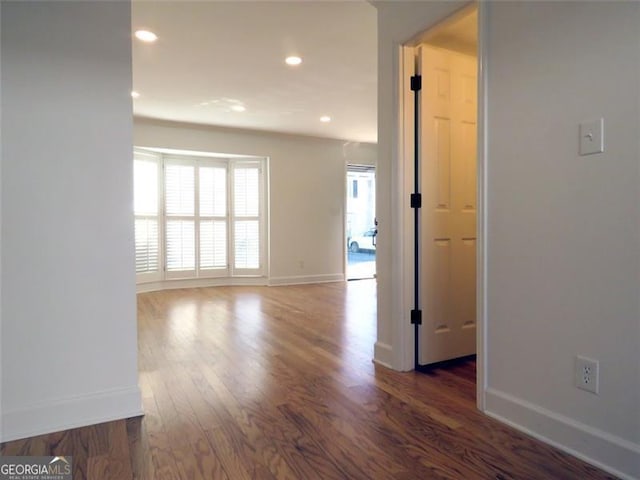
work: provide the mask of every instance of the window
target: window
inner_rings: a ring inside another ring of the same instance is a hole
[[[163,165],[163,179],[155,180],[156,190],[148,192],[148,197],[155,199],[155,225],[156,251],[158,244],[163,244],[165,256],[156,253],[156,268],[164,271],[164,279],[200,278],[263,275],[266,251],[265,240],[265,188],[263,172],[266,159],[226,159],[170,155],[161,155],[154,165],[156,178],[159,174],[159,165]],[[140,170],[139,178],[145,178],[145,184],[153,181],[149,172]],[[158,203],[164,207],[163,214],[158,215]],[[136,240],[136,259],[138,265],[138,240]],[[156,191],[158,183],[162,186],[161,192]],[[136,239],[138,238],[138,223],[136,223]],[[138,275],[139,281],[147,281]],[[163,227],[158,234],[158,225]]]
[[[135,226],[135,257],[136,273],[139,279],[146,280],[157,280],[161,278],[159,228],[159,156],[140,152],[134,152],[134,204]]]

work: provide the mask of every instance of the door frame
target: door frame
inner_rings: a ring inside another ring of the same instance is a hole
[[[396,147],[397,158],[400,160],[398,180],[398,191],[402,193],[397,205],[397,213],[401,219],[402,225],[403,239],[400,245],[402,260],[402,281],[398,283],[401,314],[396,317],[402,320],[394,323],[394,335],[401,347],[394,361],[403,370],[412,370],[414,355],[414,327],[406,320],[412,307],[413,273],[414,268],[413,247],[413,212],[408,205],[408,199],[413,187],[413,95],[408,86],[408,81],[405,77],[406,67],[415,60],[413,55],[414,47],[419,44],[425,33],[456,17],[475,4],[478,10],[478,68],[477,175],[477,240],[476,281],[476,347],[477,351],[476,380],[476,405],[479,410],[484,411],[487,373],[487,303],[486,299],[487,249],[487,210],[487,119],[488,109],[487,84],[488,80],[487,67],[488,51],[487,47],[489,2],[473,2],[451,15],[443,16],[433,26],[428,26],[412,40],[398,47],[397,93],[398,97],[398,139]]]

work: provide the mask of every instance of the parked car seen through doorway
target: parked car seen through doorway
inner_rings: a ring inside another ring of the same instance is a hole
[[[363,250],[376,250],[376,236],[377,232],[376,228],[371,228],[365,232],[360,235],[352,236],[348,241],[348,247],[350,252],[356,253]]]

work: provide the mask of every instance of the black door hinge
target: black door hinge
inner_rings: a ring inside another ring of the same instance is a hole
[[[422,311],[420,310],[411,310],[411,324],[417,325],[421,325],[422,323]]]
[[[413,208],[421,208],[421,194],[419,193],[412,193],[410,196],[410,207]]]
[[[421,80],[421,76],[419,75],[415,75],[410,78],[410,87],[412,91],[417,91],[421,90],[422,83]]]

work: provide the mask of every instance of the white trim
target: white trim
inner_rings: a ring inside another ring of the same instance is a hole
[[[263,276],[228,277],[220,278],[213,277],[203,278],[196,278],[176,280],[169,280],[137,284],[136,288],[136,293],[145,293],[163,290],[190,288],[199,288],[223,286],[277,286],[328,283],[339,282],[345,282],[345,274],[337,273],[335,274],[325,274],[306,276],[295,276],[273,277],[269,279]]]
[[[201,151],[177,149],[149,147],[135,147],[139,150],[149,152],[154,152],[160,154],[179,156],[203,157],[215,159],[259,159],[264,157],[257,156],[238,154],[220,153]]]
[[[487,199],[488,185],[487,181],[488,167],[487,161],[488,157],[487,149],[488,143],[488,75],[487,71],[488,59],[488,34],[489,2],[480,1],[478,5],[478,72],[477,76],[478,82],[477,107],[478,111],[477,126],[477,210],[476,293],[476,404],[479,411],[484,411],[486,402],[485,395],[488,386],[486,369],[488,348],[486,341],[488,337],[487,332],[488,317],[487,312],[487,290],[488,240],[486,232],[488,232]]]
[[[136,293],[146,293],[155,291],[188,288],[197,288],[223,286],[267,286],[269,283],[266,277],[259,276],[257,277],[213,277],[195,278],[176,280],[169,280],[137,284],[136,287]]]
[[[392,368],[393,352],[392,346],[386,343],[376,342],[374,346],[374,357],[373,362],[388,368]]]
[[[312,284],[324,283],[345,282],[345,275],[342,273],[337,273],[335,274],[323,274],[307,276],[294,276],[274,277],[270,278],[268,284],[271,286],[280,286],[291,285]]]
[[[143,415],[140,388],[136,385],[131,387],[115,389],[39,403],[26,407],[6,412],[2,416],[3,426],[2,437],[0,441],[4,442],[64,430]]]
[[[410,88],[411,75],[407,76],[407,69],[412,65],[412,74],[419,74],[416,70],[416,51],[414,47],[401,46],[399,52],[399,63],[398,67],[401,74],[401,80],[398,84],[399,106],[398,116],[399,122],[397,137],[400,172],[397,179],[398,191],[402,192],[398,204],[401,231],[406,233],[402,236],[401,255],[397,260],[398,266],[398,278],[402,279],[398,284],[402,294],[397,297],[400,303],[398,314],[402,319],[397,332],[399,340],[393,344],[404,346],[396,355],[396,363],[401,371],[413,370],[415,366],[415,327],[410,320],[410,313],[414,306],[413,290],[414,282],[414,210],[410,208],[409,199],[413,191],[414,167],[414,130],[413,126],[414,112],[414,94]]]
[[[485,409],[486,414],[541,441],[594,465],[620,478],[630,480],[640,478],[640,445],[628,441],[526,401],[495,389],[490,388],[486,390]]]
[[[410,99],[409,80],[406,76],[406,64],[414,58],[414,51],[412,47],[399,45],[393,60],[397,74],[395,80],[397,130],[392,140],[395,152],[391,167],[392,185],[391,191],[392,201],[391,211],[392,215],[392,231],[401,231],[403,235],[393,237],[398,242],[392,246],[391,278],[399,279],[392,283],[392,322],[392,345],[382,344],[387,348],[374,349],[376,362],[400,371],[408,371],[414,369],[414,327],[410,323],[410,311],[412,307],[412,289],[407,287],[413,285],[413,251],[412,247],[413,231],[413,217],[408,202],[411,186],[406,183],[413,169],[413,130],[405,127],[412,124],[406,122],[407,117],[413,119],[413,104]]]

